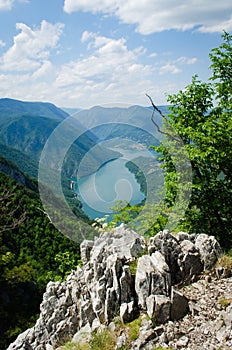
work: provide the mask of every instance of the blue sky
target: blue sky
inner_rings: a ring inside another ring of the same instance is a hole
[[[176,93],[190,83],[193,75],[198,74],[200,79],[207,80],[210,74],[208,56],[211,49],[220,45],[222,30],[232,31],[232,0],[126,0],[0,0],[0,96],[30,101],[49,101],[61,107],[76,107],[85,108],[98,105],[123,103],[149,105],[145,92],[152,96],[156,104],[166,104],[166,94]]]

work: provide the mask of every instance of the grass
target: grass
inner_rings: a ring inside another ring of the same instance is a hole
[[[135,276],[136,274],[138,262],[138,259],[136,259],[130,263],[129,268],[132,276]]]
[[[219,301],[223,308],[224,307],[225,308],[231,304],[232,304],[232,298],[226,299],[228,298],[221,298]]]
[[[116,335],[108,330],[101,330],[103,331],[93,333],[92,337],[88,343],[81,343],[77,344],[70,342],[67,343],[59,349],[64,350],[114,350],[116,343]]]
[[[108,330],[102,330],[104,331],[94,333],[90,341],[90,349],[93,350],[114,350],[116,343],[116,338],[114,334],[113,334]]]
[[[130,323],[124,324],[118,321],[116,324],[116,328],[114,332],[111,332],[107,329],[93,333],[91,338],[89,342],[83,343],[75,344],[71,342],[67,342],[64,346],[60,347],[60,350],[114,350],[116,345],[117,337],[124,332],[127,336],[127,344],[119,349],[122,350],[129,350],[132,343],[134,341],[138,338],[139,334],[139,330],[141,326],[142,322],[141,316]]]
[[[128,339],[129,343],[130,343],[136,340],[139,336],[139,330],[141,326],[142,322],[141,316],[133,321],[125,325],[128,330]]]
[[[223,267],[227,270],[231,270],[232,272],[232,256],[230,255],[225,255],[221,257],[218,261],[216,265],[216,267]]]

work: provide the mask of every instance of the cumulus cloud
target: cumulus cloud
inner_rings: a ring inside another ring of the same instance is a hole
[[[197,58],[196,57],[192,57],[192,58],[182,56],[171,62],[166,63],[160,67],[159,72],[160,75],[167,74],[178,74],[181,72],[184,65],[192,65],[196,63],[197,62]]]
[[[186,57],[179,57],[176,61],[176,63],[191,65],[196,63],[197,62],[197,58],[195,57],[190,58]]]
[[[0,0],[0,11],[11,10],[11,9],[13,5],[14,0]]]
[[[56,47],[57,44],[63,29],[63,24],[59,23],[55,24],[48,23],[47,21],[43,20],[39,29],[33,29],[23,23],[17,23],[16,28],[21,32],[15,36],[13,46],[9,48],[7,52],[0,58],[1,70],[10,71],[32,71],[40,68],[41,64],[46,61],[50,54],[50,50]]]
[[[150,79],[152,72],[152,67],[148,65],[140,64],[138,52],[142,55],[144,52],[141,47],[129,51],[125,38],[114,39],[98,35],[91,32],[84,32],[82,36],[82,41],[91,46],[92,50],[91,54],[87,57],[65,65],[61,68],[56,80],[56,84],[62,89],[69,89],[70,94],[75,94],[79,97],[89,95],[89,97],[99,101],[104,98],[104,100],[113,99],[121,100],[125,96],[133,96],[137,93],[141,95],[148,88],[152,85]]]
[[[231,0],[225,0],[220,2],[208,0],[191,0],[187,1],[179,0],[165,0],[161,1],[155,0],[104,0],[64,0],[64,11],[70,13],[80,11],[96,13],[97,12],[117,16],[121,22],[132,24],[136,24],[139,32],[144,35],[167,30],[174,29],[182,31],[192,29],[197,27],[198,31],[211,33],[216,32],[220,32],[223,30],[231,31],[232,27],[232,5]]]
[[[160,69],[160,73],[161,75],[166,74],[177,74],[181,72],[181,69],[176,66],[176,65],[168,63],[168,64],[163,65]]]
[[[0,39],[0,47],[4,47],[5,46],[5,42],[4,41]]]
[[[11,10],[14,4],[15,0],[0,0],[0,11],[7,11]],[[18,2],[23,3],[27,3],[31,1],[29,0],[18,0]]]

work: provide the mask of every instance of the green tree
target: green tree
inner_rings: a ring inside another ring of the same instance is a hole
[[[192,167],[193,175],[192,194],[188,208],[179,228],[185,229],[191,232],[204,232],[216,236],[225,248],[230,248],[232,235],[232,218],[231,214],[232,200],[232,117],[231,113],[232,105],[232,36],[227,33],[222,34],[223,42],[219,48],[213,49],[210,55],[212,74],[209,82],[201,82],[196,75],[192,78],[192,83],[183,90],[167,98],[171,106],[165,123],[164,132],[169,136],[169,130],[173,129],[182,139]],[[171,208],[174,204],[177,188],[177,181],[178,175],[172,160],[170,149],[175,150],[177,141],[168,136],[155,150],[162,153],[161,159],[166,172],[165,178],[166,194],[166,204]]]

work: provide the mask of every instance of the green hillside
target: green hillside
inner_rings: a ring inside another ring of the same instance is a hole
[[[12,162],[25,173],[32,178],[37,178],[38,174],[38,163],[31,158],[31,157],[24,153],[17,150],[16,149],[0,143],[0,155]]]
[[[0,119],[5,118],[14,118],[22,115],[39,116],[58,120],[58,119],[62,120],[68,117],[68,113],[67,113],[61,109],[50,103],[40,102],[28,102],[16,100],[8,98],[2,98],[0,101]]]
[[[18,101],[9,99],[0,99],[0,143],[8,147],[4,149],[2,154],[7,158],[14,161],[19,165],[15,151],[12,151],[16,157],[12,157],[9,147],[21,152],[30,157],[29,163],[33,170],[24,166],[27,161],[22,161],[23,171],[30,172],[30,175],[35,176],[35,163],[38,163],[40,156],[45,144],[49,137],[56,128],[68,114],[64,112],[52,104],[39,102],[35,103]],[[95,135],[88,131],[82,134],[72,145],[65,158],[64,167],[64,174],[70,177],[76,174],[80,161],[89,150],[94,148],[98,140]],[[83,174],[85,175],[95,171],[101,164],[109,160],[119,157],[119,153],[100,147],[94,149],[94,154],[90,153]],[[82,132],[82,126],[76,119],[77,134]],[[55,164],[50,165],[55,168]],[[21,160],[24,157],[20,155]],[[1,146],[0,153],[1,155]]]
[[[0,348],[3,349],[21,332],[33,324],[39,311],[39,306],[46,283],[50,280],[62,280],[71,269],[76,267],[80,258],[79,251],[79,245],[73,241],[71,241],[56,229],[44,213],[40,201],[38,193],[29,189],[13,180],[10,176],[0,171],[0,282],[0,321],[1,325],[0,334]],[[12,173],[18,174],[18,168],[11,166]],[[10,167],[12,164],[6,161],[5,165]],[[4,164],[4,160],[0,160],[0,166]]]

